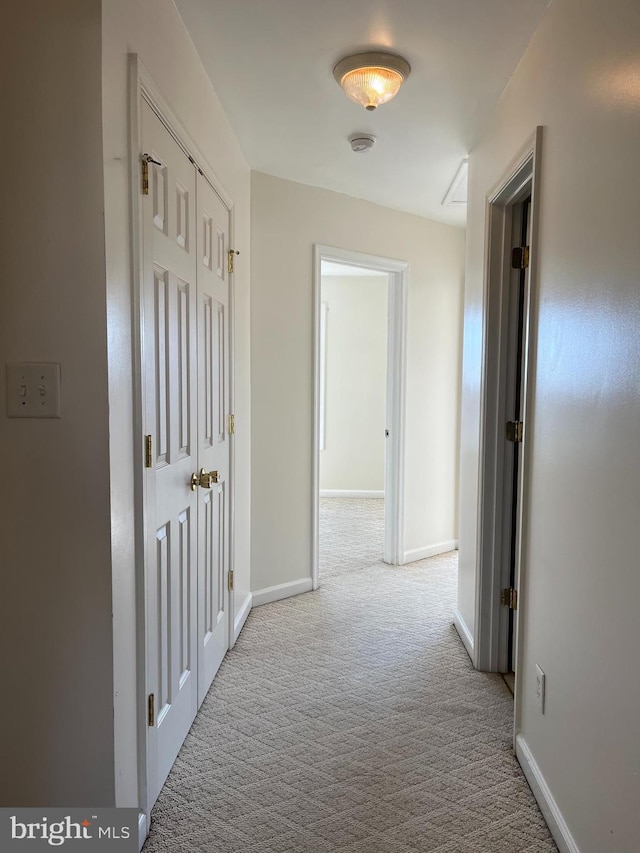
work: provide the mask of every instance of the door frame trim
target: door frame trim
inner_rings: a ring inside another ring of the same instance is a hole
[[[525,426],[521,452],[521,469],[518,489],[516,563],[516,588],[520,591],[525,577],[526,509],[529,490],[530,424],[534,396],[535,326],[531,321],[536,292],[539,196],[542,137],[542,128],[538,127],[486,198],[484,315],[483,322],[479,472],[478,533],[474,666],[483,671],[501,671],[506,661],[508,624],[500,600],[500,591],[508,582],[509,567],[502,564],[501,558],[504,485],[502,474],[504,427],[504,357],[507,344],[507,318],[503,309],[503,301],[511,276],[512,207],[522,199],[524,190],[530,186],[531,200],[531,253],[524,297],[524,366],[522,378],[522,418]],[[522,644],[521,640],[522,622],[516,610],[516,647],[514,653],[516,664],[516,682],[514,698],[514,713],[517,721]],[[526,605],[526,596],[519,595],[519,611]]]
[[[325,260],[378,270],[389,273],[387,335],[387,369],[386,418],[389,435],[385,456],[385,532],[384,561],[397,566],[404,562],[404,486],[406,387],[407,309],[409,282],[409,263],[320,244],[315,244],[313,255],[313,389],[312,520],[312,589],[319,587],[319,462],[320,440],[320,373],[321,261]]]
[[[143,346],[144,296],[142,283],[144,276],[142,244],[143,230],[139,164],[142,147],[142,101],[148,104],[195,167],[211,186],[229,212],[229,242],[234,245],[235,211],[233,202],[216,173],[162,94],[137,54],[131,53],[129,57],[129,170],[131,224],[132,342],[134,469],[136,591],[136,662],[137,712],[136,729],[139,808],[148,816],[153,804],[149,802],[147,779],[147,736],[146,586],[147,494],[144,461],[144,415],[145,385],[143,363]],[[234,436],[230,434],[229,479],[229,571],[234,569],[235,512],[235,463]],[[229,337],[230,413],[235,410],[235,366],[233,333],[235,310],[233,279],[229,276]],[[234,592],[229,590],[229,612],[228,627],[229,649],[234,645]]]

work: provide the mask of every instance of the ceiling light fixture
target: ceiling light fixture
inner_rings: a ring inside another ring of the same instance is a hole
[[[335,79],[344,90],[347,97],[371,111],[395,97],[402,84],[410,74],[411,68],[407,61],[398,56],[381,52],[370,52],[346,57],[336,64],[333,72]]]

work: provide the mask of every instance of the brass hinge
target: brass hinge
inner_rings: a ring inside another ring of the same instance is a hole
[[[228,415],[228,431],[229,435],[233,435],[235,432],[235,417],[233,414],[229,414],[231,415]]]
[[[145,467],[150,469],[153,465],[152,450],[152,435],[145,435]]]
[[[523,421],[509,421],[506,425],[506,436],[508,441],[515,443],[521,443],[523,439]]]
[[[149,193],[148,165],[148,161],[143,157],[141,166],[142,172],[142,195],[148,195]]]
[[[530,246],[524,246],[522,247],[516,247],[512,249],[512,259],[511,264],[513,269],[526,269],[529,267],[530,255]]]
[[[234,256],[240,254],[238,250],[228,249],[228,271],[230,274],[234,272]]]
[[[153,163],[158,166],[162,165],[159,161],[155,160],[150,154],[143,154],[141,158],[142,180],[142,195],[149,195],[149,163]]]
[[[234,572],[233,570],[229,570],[228,575],[228,589],[229,591],[233,591],[234,587]]]
[[[155,697],[153,693],[148,695],[148,726],[152,728],[155,724]]]
[[[517,610],[517,602],[518,594],[516,589],[512,588],[502,589],[501,598],[501,602],[503,606],[507,606],[512,610]]]

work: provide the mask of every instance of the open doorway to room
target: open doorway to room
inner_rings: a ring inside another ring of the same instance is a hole
[[[313,502],[313,584],[316,589],[322,577],[341,572],[347,564],[352,570],[381,562],[395,564],[402,563],[405,347],[407,263],[316,245],[315,294],[315,373]]]
[[[387,339],[389,275],[386,271],[323,260],[321,264],[320,367],[319,520],[319,571],[321,579],[348,570],[354,571],[382,561],[384,556],[384,507]]]
[[[539,129],[506,173],[488,200],[486,319],[484,335],[480,479],[480,532],[481,542],[476,605],[476,668],[502,673],[516,699],[515,729],[518,730],[518,611],[526,584],[526,570],[522,556],[525,552],[527,495],[526,464],[532,426],[528,421],[533,391],[529,370],[534,358],[535,328],[531,321],[536,240],[536,190],[540,167],[541,133]]]
[[[507,620],[506,655],[504,666],[504,677],[513,694],[515,690],[515,662],[517,591],[517,557],[520,504],[521,452],[524,422],[524,377],[527,355],[525,329],[530,246],[531,179],[525,184],[512,208],[512,235],[511,280],[509,288],[507,331],[507,357],[505,387],[505,409],[507,418],[504,443],[503,559],[508,569],[508,582],[501,594]]]

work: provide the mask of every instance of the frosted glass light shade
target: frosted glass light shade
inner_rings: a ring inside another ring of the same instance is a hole
[[[348,57],[340,61],[334,68],[334,76],[349,98],[369,110],[373,110],[392,99],[397,93],[410,72],[410,66],[403,58],[389,54],[372,52]]]

